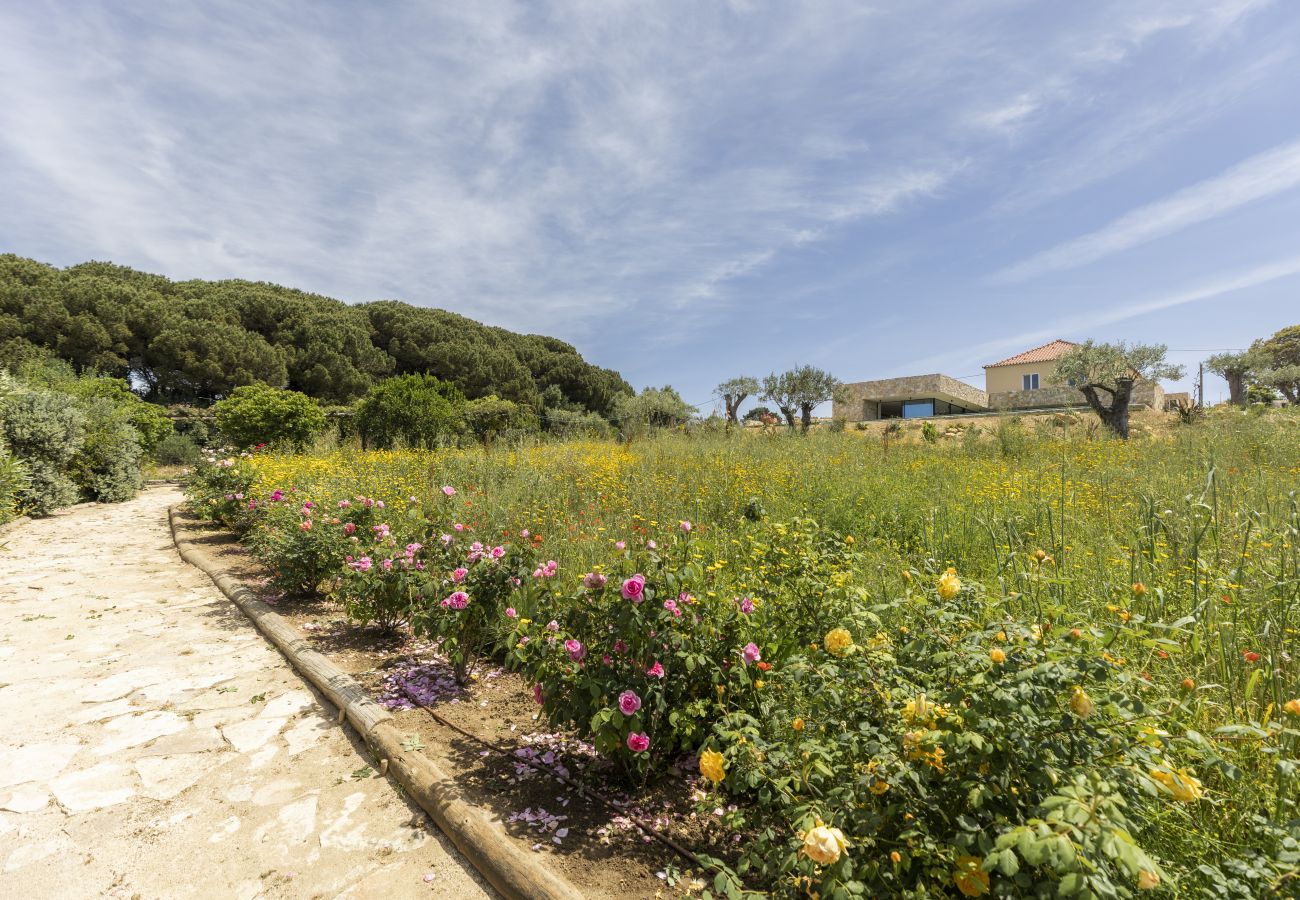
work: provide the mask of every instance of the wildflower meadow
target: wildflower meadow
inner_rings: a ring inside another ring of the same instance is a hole
[[[1046,423],[916,442],[859,432],[796,435],[704,430],[630,442],[578,441],[423,451],[256,452],[208,459],[188,487],[195,508],[239,532],[286,598],[332,594],[359,628],[411,632],[436,642],[461,681],[488,662],[520,673],[549,722],[583,737],[636,789],[685,764],[715,828],[743,838],[708,862],[708,891],[728,896],[1134,896],[1148,892],[1204,897],[1294,896],[1300,889],[1300,663],[1300,419],[1289,409],[1258,413],[1224,408],[1191,425],[1151,429],[1126,442]]]

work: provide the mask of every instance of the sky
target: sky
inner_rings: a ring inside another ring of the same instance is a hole
[[[705,411],[720,380],[813,364],[849,381],[940,371],[983,387],[982,366],[1056,338],[1164,343],[1190,376],[1166,389],[1189,389],[1197,363],[1212,351],[1239,348],[1300,320],[1300,8],[1291,0],[1042,0],[818,0],[806,3],[688,0],[475,0],[471,3],[212,2],[175,4],[22,1],[0,5],[0,249],[61,266],[103,259],[180,279],[236,277],[271,281],[355,302],[390,298],[453,310],[491,324],[560,337],[638,386],[671,384]],[[1227,396],[1222,381],[1206,378],[1207,401]]]

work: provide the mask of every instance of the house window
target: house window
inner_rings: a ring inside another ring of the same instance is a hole
[[[1024,374],[1022,377],[1022,390],[1035,390],[1039,389],[1039,376],[1036,372],[1032,374]]]
[[[904,401],[902,413],[903,418],[919,418],[930,417],[935,414],[935,405],[933,400]]]

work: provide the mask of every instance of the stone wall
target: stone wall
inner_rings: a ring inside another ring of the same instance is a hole
[[[908,399],[940,399],[979,411],[987,408],[984,391],[943,374],[931,374],[851,383],[843,385],[842,400],[832,403],[832,416],[850,421],[872,420],[879,417],[879,402],[883,400],[894,401]],[[864,402],[869,402],[869,408],[864,409]]]
[[[1068,406],[1087,406],[1087,402],[1082,393],[1073,388],[1064,385],[1043,387],[1037,390],[997,392],[989,395],[989,405],[991,409],[1004,410],[1046,408]],[[1141,380],[1134,385],[1131,397],[1131,405],[1141,405],[1164,410],[1164,390],[1157,382]],[[1103,402],[1107,396],[1102,392]]]

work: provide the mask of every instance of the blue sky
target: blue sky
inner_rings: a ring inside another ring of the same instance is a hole
[[[183,4],[27,1],[0,6],[0,249],[61,265],[102,258],[179,278],[241,277],[274,281],[354,301],[395,298],[454,310],[490,323],[560,336],[638,385],[673,383],[691,403],[707,402],[718,380],[814,363],[849,381],[938,370],[982,385],[982,365],[1055,338],[1165,342],[1192,369],[1207,349],[1236,348],[1300,320],[1300,10],[1291,0],[1188,0],[1067,3],[1006,0],[784,3],[689,0],[379,4],[280,2]],[[1206,399],[1226,393],[1210,380]]]

